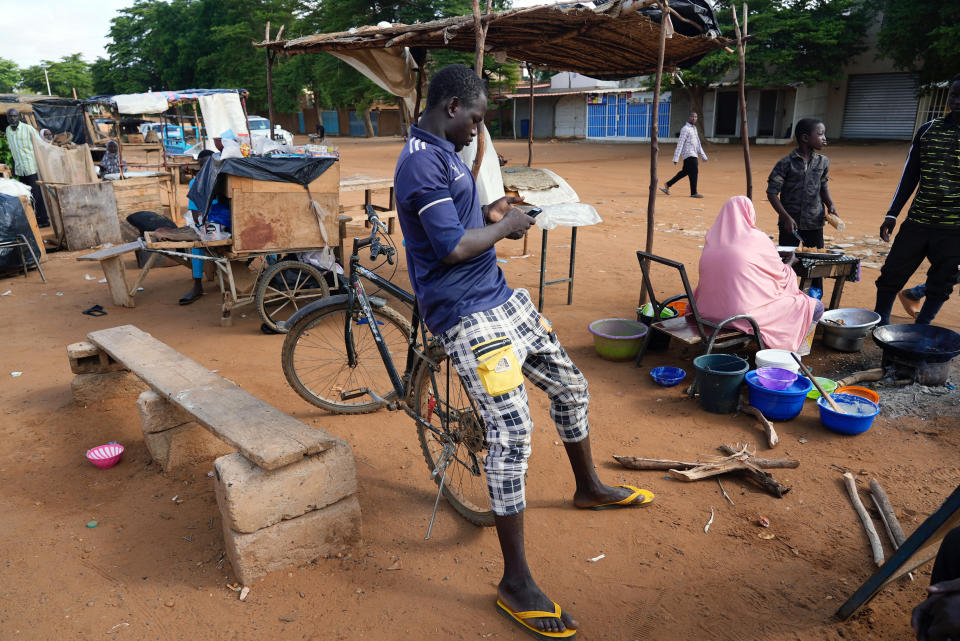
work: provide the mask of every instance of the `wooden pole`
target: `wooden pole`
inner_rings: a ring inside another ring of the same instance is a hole
[[[274,128],[274,107],[272,83],[272,67],[274,62],[275,56],[269,47],[266,48],[267,68],[266,74],[267,88],[268,112],[269,126],[270,128],[268,138],[272,140]],[[265,41],[270,42],[270,21],[266,22],[266,34]],[[252,137],[250,143],[252,146]]]
[[[668,3],[664,0],[660,2],[661,12],[660,38],[657,67],[655,81],[651,120],[650,161],[650,180],[647,211],[647,230],[645,250],[649,253],[653,251],[655,224],[655,212],[658,182],[658,172],[657,167],[659,156],[658,133],[659,120],[658,115],[665,54],[668,13]],[[644,282],[641,291],[638,307],[643,305],[646,301],[647,293],[646,283]]]
[[[482,76],[484,37],[485,35],[481,19],[481,12],[479,4],[479,0],[472,0],[472,11],[474,20],[475,40],[475,71],[478,76]]]
[[[420,114],[422,94],[423,76],[423,61],[418,61],[417,78],[416,92],[414,112],[412,118],[412,125],[417,125]]]
[[[527,166],[532,167],[533,147],[534,115],[534,75],[532,66],[527,62],[527,69],[530,77],[529,90],[529,117],[528,140],[528,159]]]
[[[737,39],[737,48],[739,64],[739,77],[738,81],[739,103],[741,122],[741,137],[742,141],[746,176],[746,196],[752,200],[753,194],[753,189],[749,140],[749,134],[746,109],[745,86],[745,43],[744,39],[747,35],[747,5],[745,2],[742,8],[743,16],[743,27],[742,32],[738,20],[735,6],[731,6],[735,32]]]

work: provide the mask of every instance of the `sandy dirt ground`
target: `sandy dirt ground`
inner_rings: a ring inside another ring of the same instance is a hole
[[[96,266],[61,251],[46,262],[47,285],[36,276],[0,280],[4,343],[0,353],[0,502],[4,514],[0,537],[0,639],[323,639],[521,639],[523,633],[495,613],[494,598],[502,566],[495,531],[471,526],[442,503],[432,540],[423,541],[435,494],[409,418],[396,412],[350,417],[329,415],[305,403],[286,385],[280,365],[281,336],[261,335],[255,309],[240,310],[232,327],[219,327],[219,296],[208,282],[208,295],[189,308],[176,302],[189,286],[189,272],[179,267],[152,271],[134,309],[114,308]],[[708,415],[677,388],[655,387],[647,369],[667,364],[693,369],[677,349],[649,355],[641,368],[599,360],[586,327],[597,317],[634,317],[641,276],[634,251],[644,245],[650,157],[646,145],[537,142],[533,165],[554,169],[602,214],[603,224],[580,231],[574,304],[567,307],[564,287],[547,289],[545,312],[590,383],[593,452],[602,479],[650,488],[657,500],[645,509],[590,512],[572,508],[573,480],[541,393],[531,394],[536,428],[528,482],[527,553],[536,577],[546,592],[581,620],[581,640],[762,640],[910,639],[909,617],[929,581],[929,567],[886,588],[860,615],[841,623],[832,614],[873,570],[868,542],[841,485],[841,468],[855,473],[862,488],[875,476],[885,486],[908,534],[960,483],[958,419],[940,410],[957,405],[957,395],[896,420],[881,415],[867,434],[845,438],[823,429],[811,402],[796,420],[777,424],[782,443],[769,452],[752,417]],[[223,552],[221,525],[208,463],[165,475],[148,459],[132,397],[83,406],[73,403],[65,348],[92,330],[132,323],[297,418],[349,441],[356,455],[363,519],[363,544],[341,558],[326,558],[255,581],[245,603],[226,586],[236,580]],[[879,264],[877,231],[903,165],[906,144],[830,146],[832,193],[848,229],[833,240],[856,244],[868,264]],[[745,191],[741,147],[713,145],[701,173],[702,201],[685,197],[685,182],[658,202],[655,251],[686,263],[694,281],[702,237],[726,198]],[[800,468],[775,472],[793,491],[778,500],[733,477],[723,480],[734,506],[723,498],[714,480],[687,484],[666,479],[664,473],[623,470],[612,459],[613,454],[682,459],[713,454],[720,443],[753,442],[761,454],[798,458]],[[391,175],[400,140],[340,140],[343,172]],[[540,235],[531,238],[531,258],[521,259],[520,241],[506,241],[498,248],[509,285],[537,291]],[[776,217],[763,196],[767,172],[787,147],[753,147],[754,189],[763,229],[775,233]],[[879,363],[873,346],[854,360],[817,346],[808,361],[822,376]],[[112,440],[125,444],[127,452],[118,467],[102,472],[83,459],[86,448]],[[877,268],[864,266],[862,282],[847,284],[842,305],[873,308]],[[550,233],[547,277],[561,277],[567,261],[568,231]],[[514,165],[526,162],[526,143],[507,141],[496,146]],[[937,321],[955,330],[960,326],[960,304],[955,294]],[[664,145],[661,172],[672,176],[672,145]],[[79,312],[100,303],[109,315],[94,319]],[[678,284],[661,281],[660,294],[676,294]],[[772,523],[768,531],[755,524],[761,515]],[[716,515],[708,534],[703,531],[712,509]],[[409,286],[402,267],[394,279]]]

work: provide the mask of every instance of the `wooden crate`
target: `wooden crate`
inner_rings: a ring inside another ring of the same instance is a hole
[[[35,212],[29,198],[25,196],[18,196],[24,210],[26,217],[40,252],[38,259],[39,262],[46,262],[46,253],[43,239],[40,232],[36,219]]]
[[[139,211],[151,211],[171,219],[179,226],[185,224],[176,203],[176,193],[174,177],[170,172],[155,176],[139,177],[112,181],[117,210],[117,214],[124,241],[128,242],[136,239],[140,232],[126,221],[126,216]]]
[[[226,191],[231,205],[233,248],[235,252],[276,250],[281,252],[338,245],[339,180],[340,174],[339,162],[335,163],[309,185],[310,195],[320,205],[326,237],[325,241],[317,217],[310,205],[310,199],[304,186],[294,183],[257,180],[233,175],[227,176]]]

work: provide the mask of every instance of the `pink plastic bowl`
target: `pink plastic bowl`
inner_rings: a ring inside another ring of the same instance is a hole
[[[104,469],[110,468],[117,464],[120,460],[124,451],[124,447],[116,443],[105,444],[98,446],[87,451],[86,456],[90,462],[99,468]]]
[[[791,386],[798,378],[797,374],[788,370],[774,367],[766,367],[756,370],[758,382],[764,387],[771,390],[782,391]]]

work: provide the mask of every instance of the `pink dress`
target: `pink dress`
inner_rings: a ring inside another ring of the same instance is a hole
[[[744,196],[734,196],[727,201],[707,234],[699,266],[699,282],[694,295],[699,314],[714,323],[739,314],[749,315],[756,321],[766,347],[798,351],[810,328],[817,302],[799,289],[796,273],[788,266],[783,264],[774,244],[767,235],[756,226],[756,213],[752,202]],[[730,324],[738,329],[752,333],[751,325],[743,319]]]

